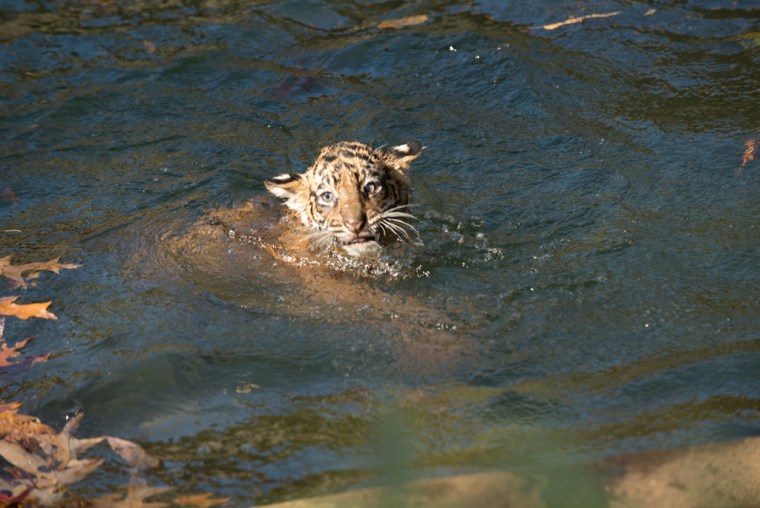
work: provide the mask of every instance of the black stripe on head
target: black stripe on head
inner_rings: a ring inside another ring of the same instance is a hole
[[[341,146],[347,149],[355,150],[359,150],[360,149],[364,146],[362,143],[354,141],[355,142],[346,142],[340,143]]]

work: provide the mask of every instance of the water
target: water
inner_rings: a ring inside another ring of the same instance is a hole
[[[751,2],[496,2],[238,2],[4,2],[0,3],[0,133],[0,231],[1,255],[13,254],[18,262],[53,258],[84,265],[22,291],[25,301],[51,300],[59,321],[8,322],[5,334],[12,340],[35,334],[29,353],[53,352],[50,361],[2,382],[2,399],[23,401],[25,410],[59,426],[71,411],[85,411],[81,435],[109,434],[137,440],[163,462],[146,476],[150,485],[170,485],[178,493],[207,491],[243,506],[374,484],[389,442],[406,444],[393,461],[410,461],[408,476],[432,476],[497,467],[520,469],[571,464],[619,453],[713,442],[757,434],[759,426],[760,304],[758,161],[740,167],[746,141],[760,137],[760,43],[757,7]],[[211,236],[199,237],[192,252],[192,225],[207,212],[264,196],[263,179],[307,167],[324,144],[355,139],[383,146],[419,138],[428,149],[411,169],[423,246],[406,251],[402,277],[316,276],[270,262],[248,244],[222,245]],[[75,488],[76,495],[93,496],[127,482],[123,465],[110,456],[105,468]],[[426,13],[428,22],[399,30],[378,30],[379,21]],[[540,27],[580,14],[620,13],[549,31]]]

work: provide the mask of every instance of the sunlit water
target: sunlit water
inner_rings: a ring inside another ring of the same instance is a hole
[[[106,2],[0,2],[1,231],[2,255],[13,254],[18,262],[62,257],[83,267],[43,279],[22,293],[25,301],[51,300],[59,321],[8,321],[8,340],[38,336],[27,348],[32,353],[53,352],[50,361],[2,382],[2,399],[23,401],[25,410],[59,426],[72,411],[84,410],[82,435],[114,435],[139,441],[163,463],[145,476],[150,484],[172,486],[175,494],[208,491],[242,506],[374,484],[384,463],[411,464],[407,476],[441,475],[492,467],[531,469],[629,452],[711,442],[757,434],[760,427],[760,258],[758,160],[740,167],[746,141],[760,137],[760,29],[757,6],[748,1],[628,2],[371,2]],[[327,277],[275,262],[248,242],[218,243],[223,236],[192,236],[193,224],[210,212],[264,196],[263,179],[288,171],[304,171],[324,144],[355,139],[383,146],[418,139],[428,148],[411,169],[421,245],[402,248],[403,260],[387,273],[368,277],[341,271]],[[106,468],[76,487],[80,496],[96,496],[128,481],[123,464],[109,456]],[[378,22],[423,13],[429,21],[400,30],[379,30]],[[547,32],[541,26],[581,14],[620,13]]]

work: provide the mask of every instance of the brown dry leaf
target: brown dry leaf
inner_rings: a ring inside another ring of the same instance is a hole
[[[126,495],[122,493],[104,496],[95,500],[93,506],[96,508],[162,508],[169,505],[159,502],[147,502],[146,499],[153,496],[161,494],[170,490],[170,488],[164,487],[130,486],[127,490]]]
[[[72,449],[72,438],[71,434],[76,430],[83,417],[83,413],[79,413],[70,418],[60,433],[54,433],[36,436],[40,447],[46,455],[48,455],[50,461],[61,465],[61,467],[68,467],[69,462],[77,459],[76,451]]]
[[[25,506],[23,501],[27,498],[31,491],[31,486],[21,484],[15,485],[11,484],[0,479],[0,502],[0,506]],[[2,493],[6,492],[10,494]]]
[[[20,442],[26,442],[33,439],[38,435],[51,434],[56,433],[51,427],[43,423],[38,419],[29,415],[19,414],[20,403],[13,402],[0,405],[0,434],[5,441]]]
[[[753,138],[744,142],[746,149],[742,157],[742,162],[740,166],[738,171],[742,172],[745,166],[750,162],[755,160],[757,155],[758,149],[760,146],[760,138]]]
[[[81,413],[71,418],[60,432],[30,416],[19,414],[20,403],[0,403],[0,459],[0,490],[13,493],[9,496],[0,494],[0,507],[4,501],[27,496],[41,505],[57,503],[63,494],[63,487],[80,481],[98,469],[104,462],[103,458],[80,459],[78,455],[107,438],[113,450],[128,461],[133,468],[150,467],[158,463],[140,447],[128,441],[116,438],[98,437],[79,440],[72,435],[83,418]],[[165,504],[144,502],[146,498],[164,491],[133,485],[127,492],[126,498],[122,495],[113,498],[113,502],[105,502],[100,506],[145,507],[159,507]]]
[[[0,337],[0,376],[20,372],[25,370],[37,363],[46,361],[49,355],[44,355],[29,357],[23,359],[19,361],[9,361],[21,355],[20,350],[32,339],[30,338],[16,342],[14,346],[9,346],[5,341],[5,337]],[[4,319],[2,316],[0,320]]]
[[[58,274],[61,269],[74,269],[80,266],[75,264],[59,264],[60,256],[51,260],[42,262],[35,262],[17,265],[11,265],[12,256],[7,256],[0,259],[0,275],[10,279],[18,286],[26,286],[28,280],[32,280],[38,276],[41,271],[49,271]],[[31,272],[25,279],[22,274]]]
[[[563,26],[577,23],[581,23],[588,19],[605,18],[615,16],[621,13],[617,11],[615,12],[600,14],[593,14],[576,17],[572,16],[566,20],[561,22],[550,24],[545,25],[541,27],[545,30],[554,30]]]
[[[11,365],[10,359],[17,358],[20,354],[19,350],[23,348],[31,339],[31,338],[16,342],[15,346],[9,346],[5,341],[5,337],[0,337],[0,367],[5,366]],[[0,319],[4,319],[1,316]]]
[[[104,459],[86,459],[82,460],[74,459],[69,461],[64,469],[57,469],[50,472],[45,475],[51,480],[51,484],[59,484],[66,485],[78,482],[96,470],[104,461]]]
[[[210,497],[213,495],[210,493],[204,493],[202,494],[181,496],[174,499],[174,504],[185,506],[191,506],[201,508],[207,508],[215,506],[224,506],[229,504],[229,498],[214,499]]]
[[[32,339],[30,338],[17,342],[12,346],[8,345],[3,335],[5,324],[5,316],[0,316],[0,376],[21,372],[26,370],[36,363],[43,362],[48,359],[48,355],[44,355],[27,357],[19,361],[10,362],[13,359],[20,357],[20,350]],[[0,411],[2,413],[4,405],[0,405]]]
[[[56,320],[57,318],[54,314],[46,310],[52,301],[28,304],[17,304],[13,303],[19,296],[0,297],[0,314],[4,315],[15,316],[23,320],[33,317]]]
[[[158,460],[151,456],[140,446],[130,441],[114,437],[105,437],[114,452],[124,459],[131,467],[139,470],[149,468],[155,467],[159,464]]]
[[[406,17],[398,18],[381,22],[377,25],[377,28],[382,29],[399,29],[424,23],[430,18],[426,15],[415,15]]]
[[[37,476],[41,474],[41,468],[47,467],[47,461],[38,455],[27,451],[24,447],[17,443],[4,440],[0,440],[0,456],[6,460],[10,464],[24,472]]]
[[[21,402],[11,402],[7,403],[0,403],[0,417],[4,412],[12,413],[16,413],[21,406]]]
[[[69,440],[70,450],[71,455],[75,457],[83,453],[90,448],[102,442],[106,438],[104,436],[86,439],[78,439],[71,436]]]

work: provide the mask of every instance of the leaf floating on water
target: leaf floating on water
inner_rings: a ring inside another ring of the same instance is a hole
[[[19,304],[13,303],[19,296],[13,296],[9,297],[4,297],[0,298],[0,315],[14,316],[24,320],[33,317],[56,320],[57,318],[54,314],[46,310],[52,301],[28,304]]]
[[[175,504],[183,506],[190,506],[200,508],[207,508],[215,506],[225,506],[229,504],[229,499],[227,498],[216,499],[212,498],[210,493],[206,493],[202,494],[182,496],[174,499]]]
[[[55,433],[53,429],[36,418],[28,415],[18,414],[21,404],[17,402],[0,404],[0,434],[3,440],[16,442],[29,440],[40,434],[50,434]]]
[[[0,443],[0,456],[13,466],[24,472],[35,476],[39,474],[41,470],[47,466],[47,462],[41,457],[35,454],[28,452],[24,447],[17,443],[3,440]]]
[[[7,494],[0,492],[0,506],[24,506],[24,502],[31,492],[31,487],[24,485],[16,485],[15,487],[10,484],[3,482],[0,478],[0,491],[9,492],[11,494]]]
[[[415,15],[406,17],[398,18],[381,22],[377,25],[377,28],[382,29],[399,29],[424,23],[430,18],[426,15]]]
[[[4,276],[14,282],[15,285],[23,287],[27,285],[27,281],[35,278],[43,271],[49,271],[58,274],[61,269],[74,269],[80,267],[80,265],[72,264],[59,264],[60,256],[48,261],[41,262],[37,262],[15,265],[11,265],[12,256],[0,257],[0,276]],[[26,277],[22,276],[25,272],[30,274]]]
[[[140,446],[130,441],[114,437],[106,437],[107,440],[113,451],[121,457],[133,468],[140,470],[155,467],[159,464],[158,460],[151,456]]]
[[[149,498],[166,492],[172,489],[165,487],[150,487],[142,485],[133,485],[128,488],[125,495],[121,493],[104,496],[95,500],[93,506],[96,508],[162,508],[169,505],[161,502],[150,502],[145,500]]]
[[[114,450],[129,462],[133,469],[156,466],[157,461],[146,454],[141,447],[128,441],[111,437],[99,437],[80,440],[72,436],[83,417],[81,413],[70,419],[62,430],[58,432],[34,417],[18,413],[21,404],[15,402],[0,404],[0,506],[5,506],[27,497],[42,506],[57,503],[63,494],[63,487],[80,481],[98,469],[105,460],[101,458],[79,458],[82,452],[106,439]],[[144,500],[169,489],[146,487],[133,472],[132,483],[126,493],[95,500],[95,506],[138,508],[166,506],[162,503],[149,503]]]
[[[550,24],[545,25],[541,27],[545,30],[554,30],[563,26],[579,23],[583,23],[585,20],[599,18],[605,18],[615,16],[621,13],[617,11],[615,12],[600,14],[593,14],[582,16],[576,17],[572,16],[566,20],[561,22]]]
[[[47,474],[57,483],[64,485],[75,483],[80,481],[93,472],[104,462],[104,459],[73,459],[68,462],[65,468],[54,470]]]
[[[30,338],[16,342],[14,346],[9,346],[6,342],[4,337],[0,336],[0,376],[25,371],[33,365],[37,363],[46,361],[49,355],[44,355],[28,357],[18,361],[12,361],[20,356],[20,350],[32,339]],[[0,322],[4,322],[4,317],[0,317]]]
[[[748,163],[755,160],[757,156],[758,149],[760,146],[760,137],[758,138],[754,138],[747,140],[744,144],[746,148],[744,153],[742,157],[742,162],[738,171],[740,174]]]

